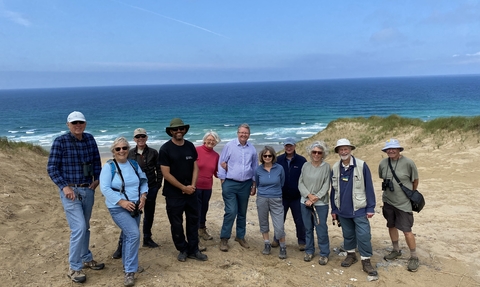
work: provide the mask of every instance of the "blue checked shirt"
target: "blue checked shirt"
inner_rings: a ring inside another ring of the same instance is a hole
[[[87,133],[83,133],[82,140],[78,140],[70,132],[56,138],[52,145],[47,166],[47,172],[54,183],[61,189],[62,189],[69,184],[77,184],[92,183],[93,180],[98,180],[101,172],[101,159],[97,144],[93,136]],[[83,163],[91,163],[94,177],[93,178],[85,177],[83,173]]]

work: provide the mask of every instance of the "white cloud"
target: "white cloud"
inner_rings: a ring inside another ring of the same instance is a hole
[[[7,19],[17,24],[27,27],[31,25],[31,22],[22,15],[19,13],[7,10],[2,7],[4,5],[0,5],[0,17],[6,18]]]
[[[476,52],[478,53],[470,54],[466,54],[466,56],[470,57],[474,56],[472,57],[480,56],[480,52]]]

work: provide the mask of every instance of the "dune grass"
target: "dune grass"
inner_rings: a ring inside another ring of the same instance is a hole
[[[48,156],[49,153],[44,149],[41,146],[29,143],[21,142],[17,142],[9,140],[5,137],[0,137],[0,150],[7,151],[20,151],[24,149],[29,150],[37,154],[44,156]]]

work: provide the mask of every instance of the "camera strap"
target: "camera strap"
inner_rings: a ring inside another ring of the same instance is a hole
[[[127,201],[130,201],[125,191],[125,184],[123,176],[120,168],[115,158],[113,161],[115,165],[122,182],[122,187],[120,191],[122,193],[125,195]],[[131,164],[132,168],[139,179],[139,184],[138,188],[139,198],[141,197],[140,186],[140,177],[137,170],[136,170],[134,166],[131,162],[130,160],[126,160]]]
[[[393,176],[401,188],[402,186],[403,188],[403,185],[396,175],[391,163],[391,159],[389,157],[388,159],[388,163],[391,170]]]

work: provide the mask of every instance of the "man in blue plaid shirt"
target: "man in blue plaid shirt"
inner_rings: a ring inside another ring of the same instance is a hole
[[[99,177],[101,169],[101,163],[100,154],[94,137],[90,134],[84,132],[86,125],[86,120],[82,112],[74,111],[67,118],[67,124],[69,132],[56,138],[52,145],[47,167],[48,173],[54,183],[58,186],[61,199],[71,231],[69,253],[69,270],[67,275],[73,282],[82,283],[86,281],[86,276],[82,270],[84,268],[90,268],[94,270],[100,270],[104,268],[104,263],[98,263],[93,260],[93,255],[89,249],[90,231],[89,223],[94,202],[94,192],[99,183]]]

